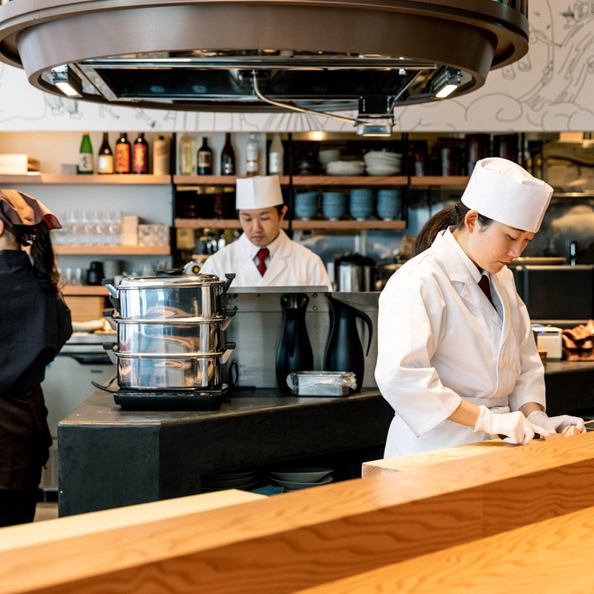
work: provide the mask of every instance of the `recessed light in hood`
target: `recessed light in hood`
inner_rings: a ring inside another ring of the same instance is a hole
[[[0,7],[0,60],[24,68],[31,84],[47,92],[63,94],[56,82],[68,82],[84,100],[159,108],[201,111],[269,112],[287,109],[321,112],[359,110],[353,121],[361,131],[384,133],[391,125],[395,107],[467,93],[482,86],[490,69],[514,62],[526,53],[528,46],[527,0],[441,0],[425,1],[403,0],[200,0],[46,0],[41,8],[37,0],[18,0]]]

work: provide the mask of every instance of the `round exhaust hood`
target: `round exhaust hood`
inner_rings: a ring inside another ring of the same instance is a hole
[[[37,0],[19,0],[0,6],[0,60],[24,68],[31,84],[47,92],[99,102],[156,108],[202,111],[270,112],[285,109],[324,111],[358,110],[360,122],[391,117],[396,106],[431,101],[470,92],[482,87],[490,70],[519,60],[528,50],[527,0],[442,0],[424,1],[402,0],[196,0],[46,0],[41,7]]]

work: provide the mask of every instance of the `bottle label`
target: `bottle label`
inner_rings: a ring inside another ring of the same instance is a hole
[[[198,167],[205,168],[211,167],[211,153],[209,152],[203,151],[199,151],[198,154]]]
[[[147,149],[145,145],[137,144],[134,146],[133,165],[133,173],[148,173],[147,153]]]
[[[119,144],[121,145],[116,145],[115,152],[115,171],[119,173],[130,173],[130,150],[128,146]]]
[[[259,171],[259,165],[258,161],[252,161],[248,160],[246,164],[246,171],[249,173],[254,173]]]
[[[223,175],[233,175],[235,172],[234,164],[232,160],[230,158],[226,159],[223,159],[221,170]]]
[[[84,153],[79,153],[79,158],[78,173],[93,173],[93,161],[92,154]]]
[[[269,153],[269,174],[282,174],[282,166],[281,155],[278,153]]]
[[[98,173],[105,174],[113,174],[113,155],[98,155]]]

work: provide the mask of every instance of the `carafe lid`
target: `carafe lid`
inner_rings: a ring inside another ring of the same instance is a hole
[[[153,276],[129,276],[124,278],[118,286],[119,290],[176,287],[174,288],[191,287],[197,287],[205,285],[224,284],[216,275],[208,274],[198,274],[196,275]]]

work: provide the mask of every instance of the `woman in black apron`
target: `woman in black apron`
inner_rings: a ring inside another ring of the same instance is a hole
[[[50,237],[50,229],[60,228],[60,222],[40,201],[15,190],[0,190],[0,527],[33,521],[42,466],[47,462],[51,438],[46,419],[47,413],[40,385],[44,378],[45,368],[55,357],[72,332],[70,313],[59,291],[59,278]],[[24,249],[29,245],[29,256]]]

